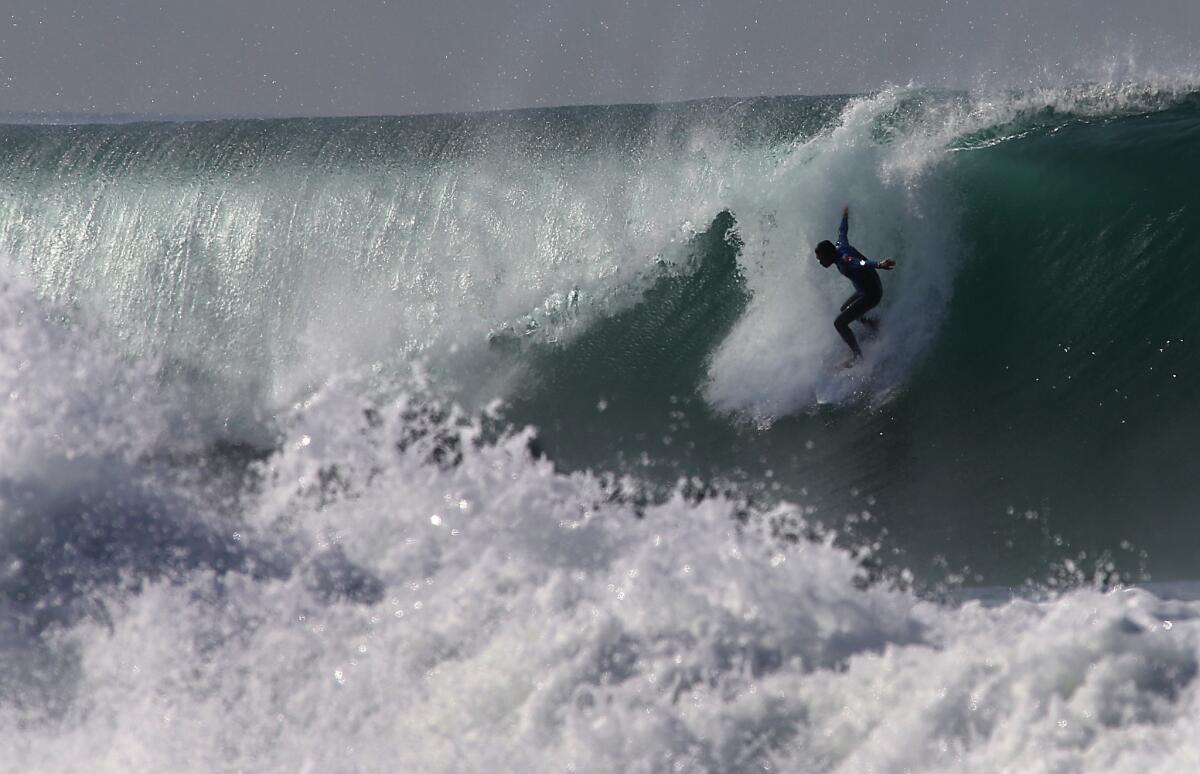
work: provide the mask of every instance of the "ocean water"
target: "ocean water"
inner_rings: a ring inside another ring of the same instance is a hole
[[[788,97],[395,118],[0,125],[0,759],[17,771],[1182,771],[1197,768],[1200,652],[1195,456],[1198,309],[1200,98],[1190,84],[1094,83],[1043,91],[948,93],[901,87],[852,97]],[[811,259],[812,244],[834,235],[842,205],[851,206],[851,241],[872,258],[894,257],[865,364],[847,373],[832,320],[850,285]]]

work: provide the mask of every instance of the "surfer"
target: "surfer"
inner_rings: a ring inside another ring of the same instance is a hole
[[[836,245],[825,239],[815,246],[816,258],[825,269],[835,264],[841,274],[851,281],[856,292],[841,305],[840,312],[834,323],[836,329],[853,353],[845,365],[851,365],[863,356],[849,323],[858,320],[873,329],[877,327],[877,321],[863,316],[875,307],[882,298],[882,285],[876,269],[891,270],[896,264],[891,258],[876,262],[869,259],[848,243],[848,205],[843,211]]]

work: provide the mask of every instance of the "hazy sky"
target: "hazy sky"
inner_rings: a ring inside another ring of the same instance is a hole
[[[413,113],[561,104],[662,101],[718,95],[856,92],[912,80],[931,86],[1014,85],[1028,80],[1200,72],[1200,0],[799,0],[544,0],[276,0],[0,0],[0,112],[304,115]]]

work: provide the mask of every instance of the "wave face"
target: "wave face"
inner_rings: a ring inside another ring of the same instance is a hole
[[[1192,517],[1200,492],[1187,467],[1200,419],[1187,390],[1200,376],[1191,257],[1200,252],[1200,100],[1190,90],[1093,85],[1053,92],[991,96],[896,89],[861,97],[756,99],[428,117],[0,127],[0,504],[0,738],[14,766],[46,770],[381,770],[902,770],[1177,769],[1194,760],[1200,624]],[[849,202],[852,242],[871,257],[895,257],[865,364],[846,374],[832,319],[851,286],[810,258]]]

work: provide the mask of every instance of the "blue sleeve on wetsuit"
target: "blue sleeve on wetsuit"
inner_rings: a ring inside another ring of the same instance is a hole
[[[848,243],[848,212],[845,212],[839,225],[837,248],[839,254],[842,258],[859,266],[873,269],[878,268],[878,262],[866,258],[855,248]]]

